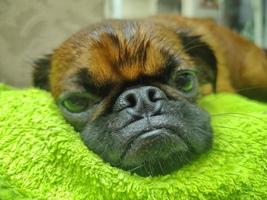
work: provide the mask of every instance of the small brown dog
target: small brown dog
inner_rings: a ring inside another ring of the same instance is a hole
[[[212,141],[212,132],[209,115],[195,104],[195,100],[201,95],[206,95],[212,92],[237,92],[250,97],[267,100],[267,60],[264,51],[235,33],[206,19],[194,19],[168,15],[132,20],[108,20],[88,27],[73,35],[49,56],[36,62],[34,77],[35,86],[51,90],[64,116],[80,133],[82,139],[87,147],[99,155],[106,161],[114,166],[137,173],[143,176],[165,174],[177,169],[211,147]]]

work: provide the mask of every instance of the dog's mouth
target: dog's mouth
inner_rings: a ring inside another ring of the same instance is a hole
[[[162,174],[170,168],[165,166],[165,162],[168,162],[168,165],[177,159],[172,157],[186,154],[188,150],[188,146],[182,137],[182,129],[180,134],[174,130],[179,130],[179,123],[171,116],[155,116],[150,118],[145,118],[131,123],[124,127],[121,132],[125,133],[127,138],[127,142],[124,150],[121,156],[121,167],[128,170],[135,171],[134,169],[153,167],[158,166],[160,171],[159,173]],[[178,165],[175,163],[173,167]],[[135,129],[130,128],[135,126]],[[151,169],[147,170],[151,172]]]
[[[176,135],[170,130],[166,128],[157,128],[147,131],[145,131],[136,136],[129,142],[128,142],[124,152],[121,157],[122,159],[120,160],[126,159],[130,160],[128,159],[140,160],[145,159],[146,161],[151,160],[153,160],[159,158],[167,158],[169,154],[173,151],[181,150],[185,150],[187,148],[186,145],[181,138],[177,135]],[[146,156],[150,156],[147,159]]]
[[[203,122],[200,120],[194,121],[190,120],[186,120],[185,116],[165,114],[164,115],[148,116],[131,121],[126,118],[124,123],[109,123],[111,126],[107,126],[109,130],[96,135],[91,134],[91,129],[95,130],[97,126],[89,126],[82,132],[81,136],[87,146],[96,153],[102,156],[102,158],[113,166],[128,171],[135,173],[142,176],[150,176],[165,175],[177,170],[194,159],[199,155],[210,148],[212,143],[212,131],[207,120]],[[98,141],[104,141],[103,145],[99,145]]]

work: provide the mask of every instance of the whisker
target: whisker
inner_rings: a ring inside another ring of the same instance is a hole
[[[190,45],[197,41],[199,41],[199,38],[197,37],[193,39],[186,43],[183,47],[183,49],[185,49]]]
[[[232,130],[239,131],[243,133],[248,133],[243,130],[236,128],[224,126],[218,125],[214,125],[213,127],[227,129]]]
[[[136,170],[141,168],[142,166],[143,168],[143,164],[142,164],[140,165],[139,165],[133,168],[127,170],[127,171],[132,172]]]
[[[236,117],[238,116],[241,117],[250,117],[254,119],[256,119],[263,122],[267,123],[267,121],[252,114],[244,113],[226,112],[228,113],[223,113],[209,114],[213,117],[218,117],[228,115],[232,117]],[[236,116],[233,115],[238,115]]]
[[[188,52],[188,51],[193,49],[199,47],[205,46],[205,44],[198,45],[194,45],[190,47],[190,45],[194,43],[195,42],[199,41],[199,38],[197,37],[191,40],[185,44],[178,50],[177,55],[178,56],[183,52]],[[205,35],[208,36],[208,34]],[[188,48],[189,47],[191,48]]]
[[[209,132],[208,133],[205,129],[204,131],[201,127],[195,127],[189,132],[196,131],[197,131],[202,134],[206,136]]]
[[[147,169],[147,165],[144,164],[144,169],[146,173],[150,175],[150,171]]]
[[[267,86],[250,86],[252,87],[247,87],[241,88],[237,90],[235,91],[237,92],[246,91],[247,90],[260,89],[267,89]]]
[[[196,45],[195,45],[185,49],[184,50],[183,48],[184,52],[188,53],[187,52],[196,48],[205,46],[205,44],[198,44]]]
[[[176,157],[175,157],[179,163],[182,161],[183,161],[183,155],[182,157],[181,153],[176,154]],[[187,161],[186,156],[184,159]]]
[[[5,127],[5,130],[15,130],[19,129],[28,130],[36,130],[45,131],[50,130],[48,131],[53,130],[60,130],[57,128],[53,128],[49,127],[43,128],[38,128],[34,127],[36,128],[25,126],[21,126],[17,127]],[[65,130],[67,131],[67,129],[62,129]]]
[[[150,175],[152,176],[154,171],[155,171],[154,165],[150,162],[149,165],[151,174]]]
[[[104,155],[105,155],[105,154],[109,149],[108,150],[109,145],[107,144],[106,144],[101,154]],[[100,141],[100,143],[101,143],[101,142]]]
[[[184,47],[182,48],[186,49],[187,47],[195,42],[197,42],[201,41],[202,43],[204,42],[200,39],[204,39],[205,36],[206,40],[208,38],[213,34],[207,33],[206,34],[201,36],[199,35],[192,36],[195,38],[191,40],[182,46]],[[204,43],[202,46],[205,45]]]
[[[160,161],[158,161],[158,164],[162,173],[164,173],[164,171]]]

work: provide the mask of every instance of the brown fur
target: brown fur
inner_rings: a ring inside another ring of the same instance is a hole
[[[193,18],[191,19],[178,16],[157,16],[159,17],[149,19],[166,25],[170,28],[175,29],[190,29],[192,34],[201,35],[203,40],[213,49],[218,62],[217,89],[218,92],[226,91],[229,92],[233,92],[247,88],[261,88],[263,92],[267,92],[267,59],[263,50],[259,48],[251,42],[245,39],[236,33],[231,31],[228,29],[215,23],[211,20],[207,19],[197,19]]]
[[[181,41],[176,33],[181,32],[185,32],[189,35],[200,35],[202,40],[207,43],[214,53],[217,60],[217,74],[216,89],[219,93],[223,91],[234,92],[246,88],[255,87],[260,88],[257,92],[267,93],[267,60],[263,51],[250,42],[231,31],[207,19],[191,19],[173,15],[157,16],[144,19],[136,20],[115,21],[111,20],[91,26],[75,34],[62,44],[54,53],[52,59],[52,66],[50,74],[50,84],[53,95],[57,97],[64,91],[77,89],[84,90],[75,80],[75,74],[82,69],[86,69],[93,83],[98,87],[109,85],[120,85],[128,81],[133,81],[142,76],[155,76],[164,72],[166,65],[163,64],[168,60],[164,51],[170,51],[179,63],[179,68],[194,68],[196,65],[193,60],[187,53],[183,46]],[[203,84],[202,91],[207,94],[211,92],[211,87]]]
[[[90,26],[73,35],[58,48],[52,55],[35,63],[34,82],[36,86],[51,90],[64,117],[80,134],[82,140],[87,147],[113,166],[136,173],[142,176],[151,176],[164,175],[180,168],[211,148],[213,138],[209,114],[195,104],[199,94],[206,95],[214,91],[221,92],[239,92],[251,97],[267,100],[267,61],[263,51],[237,34],[207,19],[191,19],[178,16],[166,15],[133,20],[110,20]]]

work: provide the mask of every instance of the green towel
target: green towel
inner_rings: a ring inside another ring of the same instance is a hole
[[[267,105],[232,94],[218,94],[205,97],[198,103],[212,114],[212,122],[214,129],[214,145],[212,149],[195,161],[179,170],[166,176],[154,177],[141,177],[116,168],[112,167],[86,148],[79,136],[69,124],[65,122],[49,93],[35,89],[19,90],[0,85],[0,200],[19,199],[60,199],[64,200],[73,199],[99,199],[108,200],[113,199],[117,200],[124,199],[154,199],[158,200],[173,199],[267,199]]]

